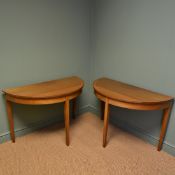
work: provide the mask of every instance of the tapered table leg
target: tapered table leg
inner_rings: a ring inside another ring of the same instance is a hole
[[[68,147],[70,142],[69,139],[69,100],[67,97],[64,105],[64,113],[65,125],[66,139],[66,144]]]
[[[101,120],[104,120],[104,111],[105,103],[102,101],[100,101],[101,109]]]
[[[12,142],[15,142],[15,138],[14,127],[14,122],[13,118],[12,105],[10,101],[6,100],[6,106],[7,114],[9,122],[10,130],[10,134]]]
[[[104,117],[104,121],[103,136],[103,147],[105,147],[106,146],[107,138],[108,125],[109,113],[109,106],[108,99],[106,99],[105,104]]]
[[[73,99],[73,105],[72,103],[73,109],[72,108],[73,112],[72,118],[75,119],[76,117],[76,98]]]
[[[171,109],[172,107],[172,103],[170,103],[169,107],[163,110],[162,126],[161,128],[159,141],[157,149],[159,152],[162,148],[162,146],[164,139],[166,131],[169,118]]]

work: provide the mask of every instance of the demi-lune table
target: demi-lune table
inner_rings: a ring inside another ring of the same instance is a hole
[[[107,146],[106,145],[107,135],[108,126],[109,112],[109,105],[111,105],[129,109],[140,110],[163,110],[162,126],[161,128],[159,141],[157,149],[159,151],[161,150],[163,141],[166,133],[166,130],[170,114],[174,99],[172,97],[158,93],[154,92],[141,88],[137,87],[124,83],[114,80],[107,78],[102,78],[95,80],[93,85],[94,89],[94,93],[100,101],[101,99],[102,119],[104,119],[103,138],[103,147]]]
[[[69,77],[62,79],[55,80],[28,85],[19,87],[4,89],[3,92],[5,93],[6,105],[7,112],[10,128],[10,133],[12,142],[15,142],[14,123],[13,118],[12,107],[12,103],[24,104],[29,105],[42,105],[59,103],[64,102],[64,117],[65,121],[66,143],[67,147],[69,144],[69,108],[70,110],[69,104],[70,100],[73,100],[73,117],[75,117],[76,103],[76,99],[80,94],[84,85],[84,82],[79,78],[75,76],[71,77]]]

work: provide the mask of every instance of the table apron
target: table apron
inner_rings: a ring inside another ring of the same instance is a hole
[[[108,104],[109,104],[120,107],[129,109],[138,110],[160,110],[165,109],[169,107],[171,103],[171,101],[164,102],[160,103],[150,104],[144,104],[127,102],[119,101],[112,99],[109,98],[102,95],[97,92],[95,92],[95,94],[99,100],[100,99],[102,101],[106,102],[106,99],[108,99]]]
[[[33,105],[42,105],[53,104],[58,103],[65,102],[68,97],[68,100],[71,100],[75,98],[81,94],[81,90],[79,91],[78,91],[72,94],[66,95],[68,96],[61,97],[45,98],[35,98],[37,99],[33,98],[35,99],[31,98],[33,99],[29,98],[22,98],[11,96],[7,94],[6,95],[6,100],[12,102],[20,104]]]

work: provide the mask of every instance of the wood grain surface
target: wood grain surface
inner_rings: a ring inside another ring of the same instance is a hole
[[[93,85],[95,90],[96,91],[106,97],[120,101],[135,103],[150,104],[160,103],[170,101],[174,98],[163,94],[162,94],[148,90],[131,85],[121,82],[107,78],[100,78],[100,79],[95,80]]]
[[[71,77],[70,77],[62,79],[48,81],[24,86],[13,88],[4,89],[3,92],[8,95],[15,97],[22,98],[28,98],[33,99],[31,98],[37,99],[37,98],[41,99],[48,98],[61,97],[66,96],[82,89],[84,84],[82,80],[79,78],[75,76]]]

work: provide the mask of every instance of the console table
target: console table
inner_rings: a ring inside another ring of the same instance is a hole
[[[165,136],[167,126],[172,106],[174,101],[173,97],[168,96],[141,88],[137,87],[124,83],[110,79],[106,78],[101,78],[96,80],[95,80],[93,85],[94,89],[94,92],[98,99],[101,100],[102,118],[103,120],[104,118],[103,139],[103,147],[107,146],[106,145],[107,133],[108,127],[109,109],[109,105],[112,105],[124,108],[132,109],[137,110],[163,110],[162,126],[161,128],[159,141],[157,149],[159,151],[161,150],[163,141]]]
[[[30,85],[19,87],[4,89],[3,92],[5,93],[7,113],[10,127],[10,133],[12,142],[15,142],[14,123],[13,119],[12,106],[12,102],[14,103],[30,105],[42,105],[58,103],[64,102],[64,117],[65,121],[66,143],[67,147],[69,144],[69,103],[73,98],[73,117],[75,117],[76,103],[76,97],[79,96],[82,90],[84,84],[82,80],[80,78],[73,76],[75,77],[69,77],[62,79],[54,80]]]

